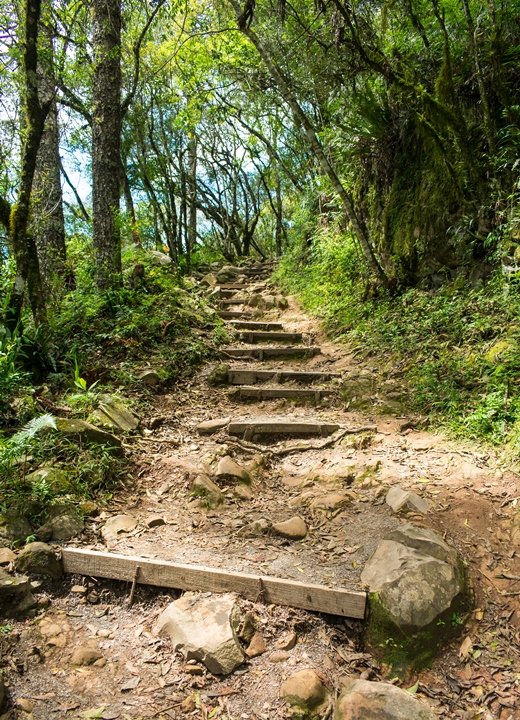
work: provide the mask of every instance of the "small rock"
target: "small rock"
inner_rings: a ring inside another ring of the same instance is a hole
[[[15,707],[24,711],[24,712],[31,713],[34,708],[34,704],[31,700],[24,698],[18,698],[15,703]]]
[[[245,538],[252,537],[259,537],[266,534],[271,528],[271,524],[266,518],[261,518],[240,528],[236,533],[237,537],[241,537]]]
[[[29,579],[27,576],[16,576],[11,575],[6,571],[0,567],[0,600],[15,594],[18,595],[22,595],[30,591],[31,587]]]
[[[246,643],[250,643],[256,631],[254,616],[251,612],[248,612],[243,618],[236,630],[238,637]]]
[[[347,492],[333,492],[316,497],[310,504],[310,509],[313,511],[332,511],[346,507],[351,503],[351,498]]]
[[[32,542],[25,546],[15,560],[15,566],[18,571],[30,574],[34,573],[36,574],[47,575],[56,580],[61,577],[63,571],[62,562],[57,560],[54,550],[51,546],[41,542]]]
[[[376,718],[380,720],[435,720],[436,716],[425,703],[419,700],[409,693],[389,683],[372,682],[364,680],[356,680],[342,692],[336,703],[333,720],[352,720],[356,718]]]
[[[200,284],[203,286],[210,287],[214,287],[217,283],[217,277],[212,273],[208,273],[200,280]]]
[[[81,513],[86,517],[96,517],[99,513],[99,507],[95,502],[91,501],[85,501],[81,503],[78,506]]]
[[[319,715],[318,710],[327,702],[328,690],[319,677],[312,669],[303,669],[291,675],[282,685],[279,692],[280,698],[287,701],[292,708],[300,713],[304,717],[308,717],[310,713]]]
[[[412,491],[406,491],[398,487],[392,487],[389,491],[386,497],[386,502],[395,513],[401,512],[414,511],[424,514],[428,513],[430,507],[430,503]]]
[[[92,664],[93,667],[97,667],[102,668],[106,666],[107,662],[106,658],[105,657],[101,657]]]
[[[137,519],[130,515],[120,514],[109,518],[101,530],[101,533],[106,542],[114,542],[119,534],[123,532],[131,532],[137,525]]]
[[[109,395],[102,395],[99,407],[94,413],[94,415],[100,424],[104,426],[109,427],[117,432],[120,431],[126,432],[137,429],[140,421],[136,414],[128,408],[119,399]]]
[[[207,383],[214,386],[220,385],[227,384],[228,381],[229,365],[222,363],[216,366],[208,375],[206,379]]]
[[[172,264],[172,258],[168,255],[160,251],[154,250],[149,250],[148,253],[152,265],[157,266],[168,266]]]
[[[32,532],[31,525],[25,517],[18,515],[13,515],[5,513],[7,514],[0,514],[0,546],[5,547],[9,546],[14,541],[24,541]]]
[[[245,652],[249,658],[253,658],[261,655],[265,653],[267,649],[262,633],[257,631],[253,636],[250,643]]]
[[[16,556],[14,552],[8,548],[0,547],[0,565],[7,565],[11,562],[15,560]]]
[[[226,456],[220,459],[215,473],[216,477],[225,479],[228,478],[234,479],[247,485],[251,485],[253,481],[251,476],[248,471],[243,468],[238,464],[229,456]]]
[[[29,591],[22,599],[16,608],[16,613],[23,613],[31,610],[36,607],[38,603],[35,597]]]
[[[64,471],[59,468],[57,468],[50,466],[52,467],[43,467],[27,475],[25,479],[32,486],[39,483],[44,483],[54,495],[64,495],[72,491],[72,484]]]
[[[124,453],[120,440],[110,433],[106,432],[87,422],[80,420],[75,420],[60,418],[55,419],[56,424],[59,434],[65,437],[72,438],[80,444],[83,442],[88,443],[94,443],[108,446],[114,454],[122,456]]]
[[[98,650],[90,647],[82,646],[77,646],[73,652],[70,660],[71,664],[79,666],[86,666],[91,665],[103,657],[101,652]]]
[[[287,309],[289,304],[287,298],[283,296],[276,296],[276,302],[278,309],[282,310]]]
[[[224,503],[224,496],[219,487],[206,475],[202,474],[199,474],[193,477],[191,490],[192,494],[196,496],[202,506],[209,508],[214,508]]]
[[[138,373],[137,378],[144,384],[150,387],[157,386],[160,382],[160,378],[157,372],[150,368],[142,371]]]
[[[187,665],[184,667],[184,671],[188,674],[194,676],[201,676],[205,673],[202,667],[198,665]]]
[[[274,663],[279,663],[284,662],[289,659],[290,655],[287,651],[277,650],[270,654],[269,658],[269,662]]]
[[[159,515],[153,515],[146,519],[145,523],[148,528],[152,528],[162,526],[166,524],[166,523],[163,517]]]
[[[240,612],[235,596],[229,593],[217,596],[209,596],[188,592],[168,606],[160,616],[153,631],[155,635],[167,635],[171,638],[174,650],[181,650],[187,658],[201,661],[213,674],[229,674],[244,661],[244,655],[234,629],[239,625]]]
[[[83,595],[86,594],[87,590],[86,586],[80,585],[75,585],[71,587],[71,592]]]
[[[52,517],[47,524],[52,528],[52,539],[57,540],[69,539],[81,533],[84,529],[84,522],[74,507],[65,505],[59,506],[51,506],[50,513],[52,513]]]
[[[230,421],[230,417],[225,417],[227,418],[222,418],[205,421],[197,425],[196,429],[199,434],[204,435],[210,435],[215,433],[219,430],[227,426]]]
[[[252,499],[253,495],[251,488],[241,484],[237,484],[233,490],[233,494],[237,497],[242,500],[248,501]]]
[[[289,539],[300,540],[306,537],[307,533],[307,525],[301,517],[296,516],[288,520],[273,524],[271,530],[277,534]]]
[[[283,636],[278,642],[277,640],[276,647],[281,650],[290,650],[294,648],[296,644],[297,640],[297,633],[293,631]]]
[[[36,531],[35,529],[34,535],[37,541],[43,542],[45,543],[49,542],[52,538],[53,534],[53,528],[49,525],[41,525]]]

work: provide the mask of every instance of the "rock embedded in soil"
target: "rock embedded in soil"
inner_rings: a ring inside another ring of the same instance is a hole
[[[356,680],[345,688],[336,702],[333,720],[357,720],[363,718],[377,718],[377,720],[435,720],[436,716],[425,703],[416,698],[411,694],[389,683],[372,682],[364,680]]]
[[[288,652],[280,650],[275,650],[270,654],[269,658],[269,662],[274,664],[284,662],[290,658],[290,654]]]
[[[25,479],[31,486],[44,483],[54,495],[64,495],[72,491],[72,484],[63,470],[52,466],[41,468],[27,475]]]
[[[429,531],[426,544],[423,537],[423,546],[426,550],[433,544],[433,555],[391,540],[382,540],[361,573],[361,581],[369,587],[368,599],[370,611],[368,621],[365,627],[365,639],[377,654],[383,652],[386,661],[399,673],[410,666],[420,669],[433,658],[445,639],[453,632],[452,623],[453,614],[463,613],[468,605],[463,562],[449,550],[442,549],[443,540],[437,536],[438,542],[434,544],[435,534]],[[402,531],[404,539],[411,538],[416,543],[418,534],[405,527]],[[387,643],[388,638],[392,638],[392,643]]]
[[[213,369],[208,375],[206,379],[207,383],[213,386],[227,384],[228,381],[229,365],[221,363],[216,366]]]
[[[237,537],[247,538],[260,537],[266,534],[271,529],[271,524],[266,518],[261,518],[241,527],[237,532]]]
[[[237,497],[242,500],[247,501],[251,500],[253,496],[253,493],[251,488],[241,484],[237,484],[233,490],[233,494]]]
[[[151,529],[156,527],[163,526],[167,523],[162,516],[158,515],[153,515],[148,517],[145,521],[146,526]]]
[[[217,283],[217,277],[212,273],[207,273],[200,281],[200,285],[208,287],[214,287]]]
[[[109,427],[117,432],[127,432],[137,429],[140,421],[136,414],[126,407],[124,403],[119,399],[109,395],[103,395],[100,404],[94,415],[99,423],[103,426]]]
[[[307,525],[301,517],[296,516],[285,521],[273,524],[271,529],[276,534],[289,539],[300,540],[306,537],[307,533]]]
[[[218,479],[233,479],[246,485],[251,485],[253,481],[252,477],[249,472],[242,467],[229,456],[225,456],[219,460],[215,474]]]
[[[69,505],[55,505],[50,507],[49,511],[50,517],[47,524],[52,528],[52,540],[64,540],[69,539],[78,535],[84,530],[84,524],[83,520],[74,507]]]
[[[454,564],[457,560],[457,552],[452,548],[435,532],[429,529],[414,526],[408,523],[403,523],[386,535],[384,539],[394,541],[443,561],[449,560]]]
[[[84,501],[78,505],[80,511],[84,516],[89,517],[94,517],[98,515],[99,511],[99,507],[95,502],[91,501]]]
[[[158,374],[153,368],[148,368],[138,373],[137,378],[141,383],[150,387],[154,387],[160,384],[160,378]]]
[[[109,446],[113,454],[122,456],[124,453],[120,440],[110,433],[104,431],[85,421],[60,418],[56,418],[56,424],[58,433],[64,437],[73,439],[75,442],[88,444],[92,443]]]
[[[14,552],[8,548],[3,548],[3,546],[0,550],[0,566],[4,565],[8,565],[10,563],[15,560],[16,556]]]
[[[15,566],[16,570],[23,573],[47,575],[56,580],[62,577],[63,570],[62,563],[58,560],[52,547],[46,543],[40,542],[32,542],[25,546],[15,560]]]
[[[263,654],[267,651],[267,647],[263,636],[261,632],[257,631],[253,636],[246,650],[246,654],[249,658],[253,658],[259,656]]]
[[[334,492],[316,497],[310,504],[310,509],[315,512],[324,511],[333,511],[347,507],[351,502],[351,496],[346,492]]]
[[[15,707],[22,710],[27,713],[31,713],[34,708],[34,703],[30,700],[26,698],[17,698],[15,703]]]
[[[279,693],[281,699],[285,700],[291,707],[291,716],[295,718],[318,718],[322,716],[322,712],[328,704],[328,698],[329,692],[317,673],[310,669],[303,669],[293,674],[281,685]]]
[[[92,665],[103,657],[102,653],[97,649],[85,646],[78,646],[74,650],[70,659],[71,664],[79,666],[85,666]]]
[[[234,595],[229,593],[218,596],[188,592],[167,607],[160,616],[152,632],[160,637],[166,635],[170,637],[175,651],[181,651],[188,660],[193,659],[201,661],[211,673],[227,675],[244,662],[244,654],[237,637],[236,630],[240,623],[240,610]]]
[[[133,531],[137,525],[137,519],[130,515],[121,514],[109,518],[101,529],[102,537],[108,542],[114,542],[120,533]]]
[[[201,473],[194,476],[192,480],[191,491],[193,495],[200,499],[207,508],[213,508],[218,506],[224,504],[224,495],[218,486],[206,475]]]
[[[211,435],[217,432],[223,428],[227,426],[230,421],[230,417],[214,419],[202,422],[197,425],[196,429],[199,434],[204,435]]]
[[[395,513],[414,511],[423,514],[427,514],[430,509],[430,503],[426,500],[415,493],[411,491],[406,491],[398,487],[392,487],[389,491],[386,497],[386,502]]]
[[[276,642],[276,647],[281,650],[290,650],[294,648],[296,644],[297,640],[297,632],[291,631],[285,635]]]
[[[14,595],[22,595],[31,591],[30,579],[26,576],[13,576],[3,569],[0,568],[0,601],[3,601],[7,597]]]
[[[14,541],[24,541],[32,533],[32,529],[30,523],[24,516],[6,513],[7,514],[0,514],[0,546],[7,547]]]

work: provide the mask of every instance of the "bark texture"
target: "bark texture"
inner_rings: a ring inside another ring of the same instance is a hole
[[[121,82],[121,61],[120,54],[121,32],[121,13],[120,0],[93,0],[95,64],[93,84],[92,115],[93,235],[96,269],[96,284],[101,291],[121,283],[121,246],[119,224],[120,180]]]

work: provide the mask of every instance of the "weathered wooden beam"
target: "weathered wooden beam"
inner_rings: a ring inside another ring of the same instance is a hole
[[[324,437],[337,431],[340,427],[339,425],[330,423],[310,422],[303,422],[287,420],[269,420],[261,421],[252,419],[241,421],[231,421],[228,426],[227,430],[229,435],[238,436],[244,436],[245,440],[250,440],[257,435],[275,435],[279,434],[294,435],[316,435]]]
[[[224,311],[222,310],[217,313],[222,319],[243,318],[251,317],[251,313],[244,311]]]
[[[297,342],[302,342],[303,337],[301,332],[291,332],[259,331],[249,330],[249,331],[240,331],[240,338],[242,341],[251,343],[272,341],[292,343]]]
[[[311,346],[294,346],[286,347],[264,346],[246,348],[242,347],[238,348],[223,348],[222,352],[228,357],[244,358],[245,357],[257,358],[261,361],[270,357],[312,357],[321,353],[320,347]]]
[[[327,372],[297,371],[289,371],[277,369],[269,370],[252,370],[248,368],[231,368],[228,373],[228,383],[234,385],[251,385],[257,382],[265,382],[273,379],[277,382],[282,383],[287,381],[301,383],[324,382],[341,377],[340,373]]]
[[[240,330],[248,330],[279,331],[283,331],[283,327],[282,323],[272,322],[250,321],[232,320],[231,324],[235,329]]]
[[[62,552],[64,572],[120,580],[142,584],[186,590],[210,592],[224,592],[233,591],[253,601],[259,601],[359,619],[365,618],[366,594],[362,592],[310,584],[267,576],[259,576],[201,566],[186,565],[162,560],[75,548],[64,548]],[[136,576],[136,567],[140,570]]]
[[[230,399],[235,400],[242,398],[248,398],[260,400],[267,399],[288,398],[312,400],[316,402],[320,401],[322,397],[331,395],[334,391],[330,389],[320,388],[311,389],[307,388],[268,387],[262,386],[241,386],[233,389],[229,394]]]

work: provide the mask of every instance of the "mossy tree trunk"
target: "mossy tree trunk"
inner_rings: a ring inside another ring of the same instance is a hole
[[[50,102],[40,103],[37,76],[37,45],[41,4],[41,0],[25,0],[22,52],[23,81],[24,85],[21,166],[17,200],[10,213],[9,224],[9,243],[16,262],[16,276],[10,294],[6,310],[5,323],[11,332],[15,330],[20,320],[25,291],[28,292],[35,324],[39,326],[46,326],[46,310],[35,241],[27,233],[32,188],[38,153]]]
[[[94,69],[92,107],[92,158],[93,210],[93,241],[95,256],[95,270],[96,284],[99,290],[105,290],[121,284],[121,243],[119,221],[120,198],[121,94],[121,13],[120,0],[93,0],[94,34]]]

